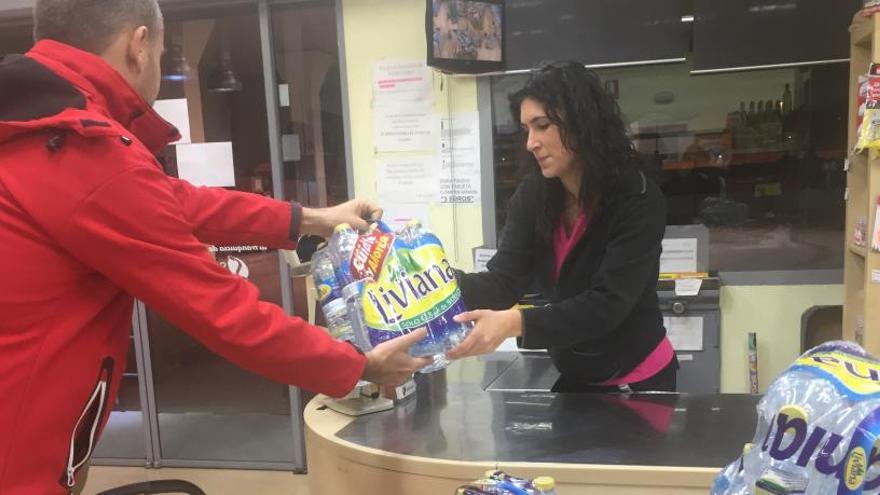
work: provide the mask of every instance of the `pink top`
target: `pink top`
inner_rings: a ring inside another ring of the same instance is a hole
[[[619,385],[636,383],[647,379],[658,373],[670,363],[674,355],[674,350],[669,339],[665,337],[655,349],[639,364],[631,371],[625,375],[603,382],[602,385]],[[555,277],[557,281],[564,261],[566,257],[575,245],[584,235],[589,224],[586,214],[582,213],[577,218],[570,234],[566,231],[564,223],[561,221],[553,237],[553,245],[555,257]]]
[[[589,223],[585,214],[581,212],[577,218],[570,234],[566,232],[564,221],[560,221],[559,226],[553,237],[553,244],[555,256],[555,277],[558,281],[562,265],[567,255],[578,241],[582,238],[586,231]]]
[[[617,377],[602,383],[602,385],[620,385],[636,383],[643,381],[655,375],[662,370],[671,362],[674,355],[674,350],[669,339],[665,336],[655,349],[639,364],[631,371],[625,375]]]

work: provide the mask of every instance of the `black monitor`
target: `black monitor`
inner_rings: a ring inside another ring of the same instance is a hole
[[[505,17],[504,0],[427,0],[426,15],[427,64],[444,72],[457,73],[481,73],[505,70],[504,33]]]

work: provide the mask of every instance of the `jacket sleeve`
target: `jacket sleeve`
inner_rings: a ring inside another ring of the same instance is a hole
[[[486,272],[465,274],[459,271],[458,279],[465,304],[470,309],[508,309],[518,302],[528,288],[533,277],[535,209],[529,200],[534,185],[527,179],[521,183],[508,203],[508,213],[498,250],[488,263]]]
[[[150,306],[179,328],[188,333],[214,352],[244,368],[274,380],[335,396],[343,395],[353,388],[363,371],[367,360],[350,345],[336,341],[323,331],[296,317],[288,317],[280,307],[259,300],[258,290],[251,284],[220,267],[193,234],[193,226],[164,174],[156,168],[138,165],[126,169],[109,178],[76,205],[58,239],[71,254]],[[208,215],[201,217],[205,226],[223,222]],[[222,200],[228,206],[239,200]],[[207,201],[210,196],[205,194],[198,200]]]
[[[605,336],[619,326],[635,307],[646,287],[652,280],[656,283],[658,264],[665,227],[665,200],[657,186],[651,186],[647,193],[623,204],[619,219],[613,227],[599,267],[585,291],[558,303],[523,310],[523,336],[519,346],[526,348],[539,349],[554,347],[564,348]]]
[[[299,203],[281,201],[255,194],[208,187],[197,187],[184,180],[167,177],[172,192],[180,206],[182,216],[192,227],[194,235],[202,242],[219,245],[227,245],[245,243],[260,244],[271,248],[294,249],[299,235],[302,208]]]

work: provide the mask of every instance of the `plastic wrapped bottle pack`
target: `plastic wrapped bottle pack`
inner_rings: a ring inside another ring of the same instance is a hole
[[[855,344],[837,341],[820,345],[803,354],[773,382],[757,406],[758,425],[751,443],[745,446],[742,456],[723,469],[715,479],[711,494],[716,495],[804,494],[814,495],[878,493],[880,487],[880,454],[876,445],[880,427],[880,363]]]
[[[343,287],[341,291],[357,344],[369,347],[421,328],[427,328],[428,336],[410,349],[413,356],[432,356],[435,362],[421,371],[430,372],[447,366],[445,352],[461,342],[472,326],[453,321],[454,316],[466,311],[456,279],[439,239],[416,222],[410,222],[402,231],[395,233],[381,223],[366,233],[359,234],[347,225],[340,225],[329,242],[329,249],[338,280]]]

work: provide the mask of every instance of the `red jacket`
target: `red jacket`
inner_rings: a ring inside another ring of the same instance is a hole
[[[110,412],[125,364],[134,296],[215,352],[249,370],[278,381],[337,396],[350,391],[362,373],[366,359],[351,346],[333,341],[325,332],[259,299],[257,288],[217,264],[204,245],[257,244],[290,249],[291,204],[255,195],[194,186],[165,175],[153,155],[179,134],[147,105],[115,70],[99,57],[53,41],[40,41],[26,56],[0,63],[0,493],[7,495],[62,494],[75,480],[75,471],[87,458]]]

